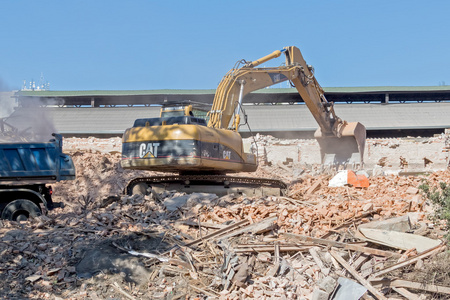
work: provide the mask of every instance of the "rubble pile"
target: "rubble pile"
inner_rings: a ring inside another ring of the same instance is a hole
[[[435,274],[432,282],[421,279],[428,268],[438,259],[443,263],[448,261],[444,239],[446,224],[432,220],[433,207],[418,188],[424,178],[433,186],[442,181],[450,182],[450,172],[444,171],[418,176],[402,176],[394,175],[369,177],[369,188],[357,188],[352,186],[332,187],[327,186],[334,174],[320,174],[292,163],[262,166],[255,175],[285,180],[291,186],[284,197],[252,197],[231,194],[223,197],[202,193],[188,195],[174,191],[144,195],[124,196],[122,192],[128,180],[150,172],[128,172],[119,167],[120,154],[93,141],[96,151],[86,151],[81,145],[71,153],[77,168],[77,179],[73,182],[62,182],[54,185],[54,200],[64,202],[66,207],[53,210],[47,215],[25,222],[0,221],[0,279],[3,283],[0,292],[5,299],[283,299],[430,299],[449,298],[449,281]]]

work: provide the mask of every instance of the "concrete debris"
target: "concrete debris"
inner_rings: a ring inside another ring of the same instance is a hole
[[[168,211],[173,211],[186,205],[191,207],[197,205],[197,204],[202,205],[213,205],[214,200],[218,199],[218,196],[214,194],[203,193],[199,193],[185,194],[176,193],[165,197],[163,203]]]
[[[368,223],[362,224],[358,227],[358,229],[365,228],[377,229],[389,231],[407,232],[411,230],[412,228],[410,219],[409,214],[401,216],[390,218],[390,219],[378,221],[373,221]]]
[[[398,249],[407,250],[413,249],[420,253],[436,247],[442,243],[442,241],[438,239],[432,239],[415,234],[405,233],[411,231],[411,223],[408,215],[397,217],[381,221],[377,221],[359,225],[358,227],[355,236],[363,240],[364,240]]]
[[[393,231],[382,230],[378,229],[368,228],[360,227],[362,228],[357,228],[362,235],[361,239],[364,240],[398,249],[405,250],[415,249],[419,253],[426,251],[435,247],[443,243],[439,240],[436,240],[425,237],[418,235]]]
[[[274,157],[276,152],[272,147],[294,147],[289,159],[260,167],[253,177],[277,178],[289,183],[288,195],[283,197],[252,197],[228,195],[223,197],[204,193],[188,195],[172,191],[155,194],[126,196],[121,193],[129,180],[136,177],[161,174],[141,171],[126,172],[119,167],[120,154],[116,150],[121,142],[116,139],[67,139],[77,170],[76,182],[53,184],[54,200],[65,202],[65,208],[57,208],[48,214],[25,222],[0,221],[0,279],[2,283],[0,294],[9,299],[281,299],[375,299],[419,297],[418,292],[431,297],[437,293],[446,297],[450,291],[441,281],[423,285],[405,278],[404,274],[421,273],[448,246],[440,241],[446,232],[446,225],[431,218],[434,209],[418,190],[424,176],[410,176],[362,174],[371,184],[364,188],[348,185],[329,188],[328,183],[334,174],[322,174],[316,166],[302,164],[305,153],[296,140],[285,144],[274,138],[258,136],[258,144],[265,144],[267,157]],[[374,149],[402,150],[406,142],[374,140],[369,142],[373,156]],[[436,171],[425,177],[433,187],[441,181],[450,182],[450,172]],[[386,236],[405,234],[412,243],[402,248],[386,242]],[[375,239],[368,231],[380,230],[382,238]],[[426,249],[421,248],[421,244],[434,245]],[[387,165],[392,158],[384,154]],[[440,160],[427,155],[435,163]],[[410,169],[414,162],[408,159]]]
[[[366,293],[367,289],[363,286],[354,281],[344,277],[339,277],[337,290],[336,292],[331,299],[334,300],[357,300],[359,299]]]

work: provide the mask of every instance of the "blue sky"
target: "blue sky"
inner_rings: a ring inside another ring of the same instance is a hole
[[[450,84],[450,39],[448,33],[450,26],[450,1],[384,1],[330,1],[265,1],[210,1],[92,0],[88,1],[34,0],[3,0],[0,4],[0,89],[20,89],[24,80],[38,82],[42,73],[51,90],[135,90],[158,89],[215,89],[223,76],[239,59],[254,60],[282,47],[293,45],[299,47],[306,61],[314,66],[319,83],[325,87],[376,86],[429,86]],[[284,61],[280,58],[264,66],[278,66]]]

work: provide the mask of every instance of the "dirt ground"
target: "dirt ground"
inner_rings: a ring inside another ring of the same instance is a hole
[[[71,154],[77,169],[77,180],[53,184],[54,201],[65,203],[65,208],[56,208],[45,216],[21,223],[2,220],[0,224],[0,299],[302,299],[338,299],[334,290],[340,278],[348,278],[359,284],[377,274],[398,284],[399,279],[434,285],[408,288],[378,286],[371,280],[377,291],[364,292],[364,299],[383,298],[408,299],[407,293],[413,293],[417,299],[447,299],[450,292],[441,288],[449,285],[445,242],[446,224],[432,219],[433,207],[417,188],[425,180],[435,187],[440,181],[449,182],[447,135],[430,138],[385,139],[368,140],[365,157],[368,163],[365,170],[369,177],[370,186],[366,189],[349,186],[328,188],[328,182],[336,174],[320,173],[317,146],[313,140],[281,140],[268,136],[257,136],[261,164],[256,173],[247,175],[283,180],[290,186],[286,196],[248,197],[244,195],[217,196],[203,193],[188,195],[171,191],[158,194],[126,196],[121,193],[130,179],[156,173],[123,170],[120,166],[121,139],[69,138],[64,140],[65,152]],[[427,256],[421,257],[417,249],[400,249],[359,239],[356,233],[359,225],[406,216],[410,226],[408,233],[443,242]],[[388,267],[413,260],[404,267],[383,273]],[[341,263],[340,258],[349,263],[352,269]],[[352,274],[354,268],[363,280]],[[305,237],[318,239],[305,241]]]

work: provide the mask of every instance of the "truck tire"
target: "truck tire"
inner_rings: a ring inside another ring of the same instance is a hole
[[[23,199],[18,199],[9,203],[2,211],[1,218],[13,221],[24,221],[31,217],[35,217],[40,216],[42,212],[38,206],[33,202],[29,200]]]

